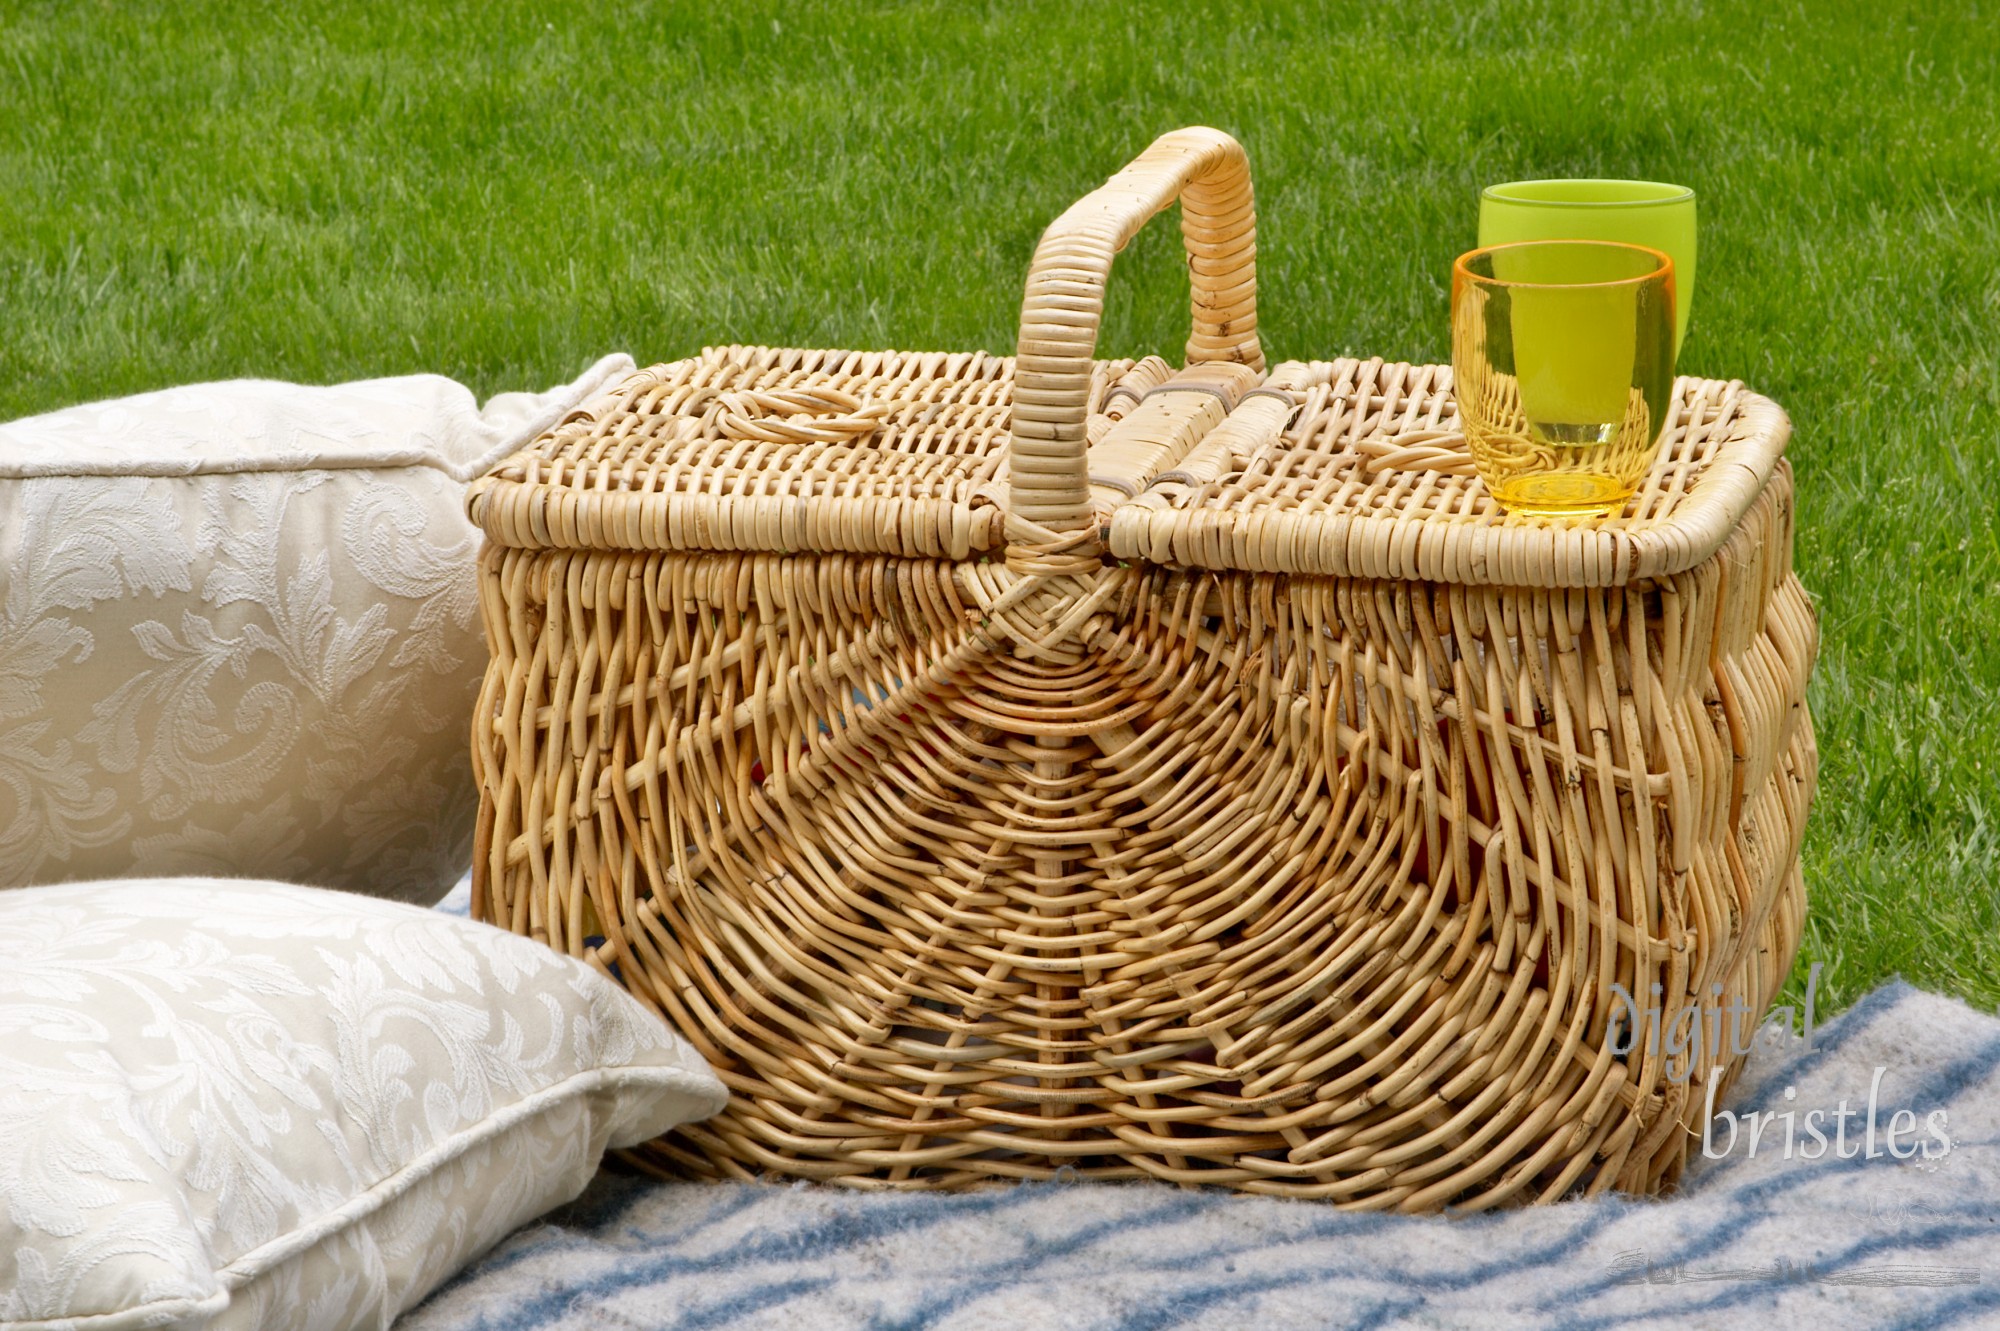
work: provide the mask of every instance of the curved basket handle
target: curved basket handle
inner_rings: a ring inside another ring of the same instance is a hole
[[[1187,363],[1226,361],[1264,368],[1255,315],[1255,218],[1247,158],[1239,142],[1219,130],[1197,127],[1169,132],[1103,185],[1060,215],[1043,234],[1028,275],[1018,344],[1010,440],[1010,513],[1030,527],[1009,546],[1008,563],[1016,572],[1076,571],[1097,557],[1086,453],[1086,412],[1103,297],[1112,259],[1149,219],[1179,198],[1192,287],[1193,332],[1187,345]]]

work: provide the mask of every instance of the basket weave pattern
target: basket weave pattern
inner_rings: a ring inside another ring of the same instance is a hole
[[[474,910],[601,966],[690,1036],[733,1090],[726,1112],[644,1148],[654,1166],[711,1177],[787,1173],[863,1186],[944,1187],[1053,1174],[1145,1176],[1412,1210],[1552,1198],[1577,1187],[1657,1191],[1680,1171],[1710,1071],[1606,1041],[1614,982],[1674,1023],[1689,1007],[1763,1009],[1791,965],[1805,906],[1797,855],[1817,765],[1803,701],[1816,627],[1791,566],[1791,489],[1781,412],[1736,384],[1682,380],[1659,464],[1623,518],[1583,532],[1510,521],[1495,512],[1457,440],[1448,371],[1359,360],[1263,367],[1253,332],[1249,184],[1234,142],[1207,131],[1171,136],[1053,226],[1036,260],[1017,358],[727,348],[641,374],[552,433],[475,491],[491,663],[473,742],[483,801]],[[1124,239],[1179,194],[1197,288],[1190,366],[1090,359],[1104,274]]]

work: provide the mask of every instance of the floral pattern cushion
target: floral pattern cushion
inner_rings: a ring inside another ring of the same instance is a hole
[[[396,1315],[518,1225],[578,1194],[608,1146],[627,1146],[720,1110],[727,1093],[699,1055],[639,1002],[585,964],[487,925],[388,901],[275,883],[192,879],[73,884],[0,893],[0,1331],[109,1331],[145,1327],[320,1331],[388,1326]]]
[[[0,426],[0,887],[135,874],[218,874],[269,877],[428,902],[443,894],[467,863],[476,803],[467,733],[486,655],[477,618],[476,533],[463,512],[464,485],[633,367],[618,354],[554,391],[499,395],[480,410],[467,388],[435,375],[319,387],[250,380],[197,385],[73,408]]]

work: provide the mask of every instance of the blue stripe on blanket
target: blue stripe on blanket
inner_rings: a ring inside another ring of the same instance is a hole
[[[445,897],[436,903],[433,909],[460,917],[468,917],[470,912],[471,896],[471,875],[467,872]]]
[[[1549,1327],[1580,1331],[1636,1325],[1782,1328],[2000,1326],[2000,1021],[1898,983],[1879,989],[1816,1034],[1814,1050],[1761,1040],[1726,1108],[1733,1113],[1863,1109],[1879,1067],[1878,1133],[1897,1109],[1913,1110],[1923,1142],[1926,1114],[1942,1110],[1952,1149],[1937,1159],[1784,1158],[1780,1119],[1750,1154],[1742,1137],[1720,1160],[1697,1159],[1679,1196],[1659,1203],[1610,1198],[1477,1216],[1416,1218],[1345,1212],[1323,1205],[1142,1184],[1039,1183],[953,1195],[860,1193],[797,1184],[667,1184],[602,1174],[576,1203],[521,1231],[397,1323],[396,1331],[720,1331],[744,1328],[897,1331],[1062,1327],[1067,1331],[1166,1331],[1170,1328]]]

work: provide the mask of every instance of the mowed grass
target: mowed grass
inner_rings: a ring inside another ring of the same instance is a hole
[[[1821,1010],[1842,1006],[1890,974],[2000,1007],[2000,257],[2000,17],[1992,4],[1804,5],[1786,3],[1269,5],[1105,4],[447,5],[409,1],[316,15],[250,4],[0,6],[0,418],[191,380],[250,375],[321,381],[431,369],[489,391],[553,383],[608,349],[665,360],[716,342],[1011,350],[1020,280],[1040,227],[1161,131],[1190,122],[1226,127],[1247,143],[1259,186],[1261,323],[1273,356],[1445,359],[1448,264],[1473,238],[1477,187],[1520,176],[1635,176],[1689,182],[1701,191],[1701,278],[1683,370],[1746,380],[1790,409],[1800,487],[1799,571],[1819,604],[1825,644],[1812,696],[1824,763],[1805,859],[1813,906],[1801,965],[1822,961]],[[1129,248],[1115,275],[1101,353],[1179,352],[1187,314],[1173,225],[1165,219]]]

